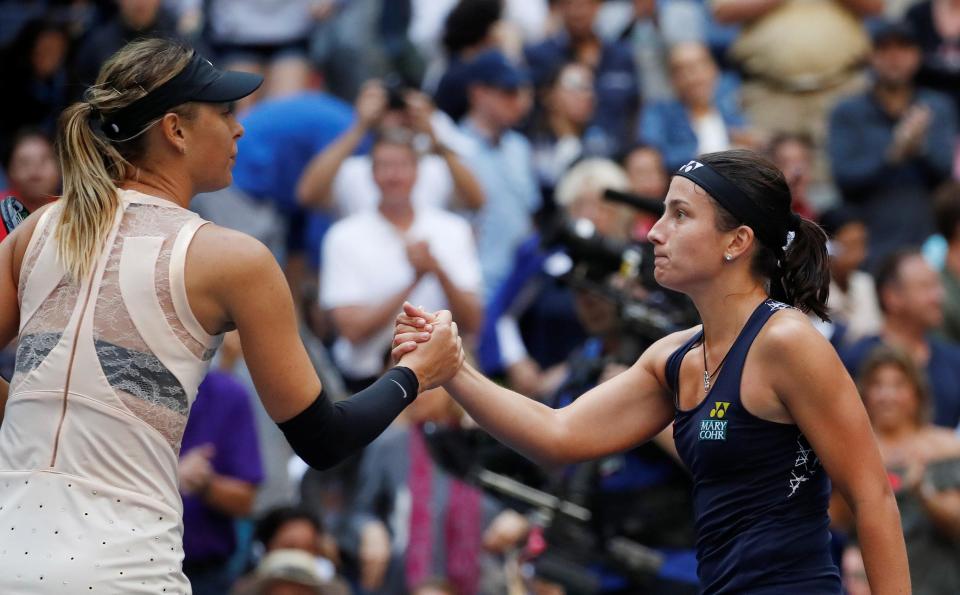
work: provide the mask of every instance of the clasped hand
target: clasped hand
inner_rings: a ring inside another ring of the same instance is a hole
[[[392,345],[392,357],[397,364],[410,368],[417,375],[421,391],[432,389],[446,382],[454,376],[463,364],[465,357],[457,325],[452,319],[452,314],[446,310],[430,313],[405,302],[402,313],[396,317],[395,333]]]

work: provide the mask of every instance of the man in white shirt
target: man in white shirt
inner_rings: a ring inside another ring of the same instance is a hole
[[[298,202],[305,207],[334,208],[339,216],[345,216],[377,208],[379,194],[371,169],[371,155],[356,153],[372,131],[403,127],[416,131],[415,144],[424,150],[418,161],[416,180],[410,194],[414,207],[429,206],[440,208],[464,207],[471,210],[481,208],[485,200],[483,190],[458,153],[469,149],[469,142],[462,141],[454,124],[441,112],[435,111],[428,97],[415,91],[406,91],[392,99],[403,105],[391,105],[390,93],[381,82],[373,80],[366,84],[357,99],[355,108],[356,118],[352,126],[320,153],[313,157],[299,180],[296,191]]]
[[[379,207],[344,218],[330,229],[323,243],[320,301],[323,308],[328,311],[339,334],[333,349],[333,357],[350,389],[361,386],[381,373],[389,352],[394,319],[405,300],[433,310],[450,309],[458,322],[461,334],[470,335],[479,327],[482,311],[479,295],[482,280],[471,228],[462,217],[428,205],[414,205],[411,193],[417,178],[417,158],[410,135],[400,128],[386,131],[375,141],[371,154],[374,179],[380,195]]]

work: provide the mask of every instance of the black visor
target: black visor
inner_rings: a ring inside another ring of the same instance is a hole
[[[101,129],[108,138],[115,140],[130,138],[140,133],[147,124],[166,113],[172,108],[188,102],[226,103],[238,100],[254,92],[263,82],[262,75],[232,71],[221,71],[195,52],[184,69],[172,78],[129,105],[105,116],[101,123]]]

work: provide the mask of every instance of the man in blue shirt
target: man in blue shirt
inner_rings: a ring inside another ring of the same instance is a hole
[[[540,197],[533,167],[531,147],[526,138],[510,129],[523,119],[530,107],[530,90],[526,74],[513,64],[500,51],[492,50],[478,55],[468,65],[468,93],[470,108],[460,127],[471,141],[470,156],[465,161],[483,188],[487,201],[478,214],[476,224],[478,234],[477,245],[484,281],[484,292],[488,296],[497,289],[512,268],[515,251],[532,230],[532,214],[540,207]]]
[[[848,98],[837,105],[830,117],[828,150],[834,178],[846,201],[862,204],[870,239],[868,267],[880,262],[891,251],[903,246],[920,244],[933,232],[931,190],[950,176],[956,130],[956,118],[950,98],[938,93],[914,87],[912,80],[920,65],[921,53],[913,32],[906,23],[884,23],[875,34],[871,62],[875,83],[867,92]]]

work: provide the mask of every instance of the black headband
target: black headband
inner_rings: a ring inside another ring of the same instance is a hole
[[[676,171],[676,175],[687,178],[701,187],[725,209],[741,222],[751,228],[761,243],[773,250],[781,261],[786,249],[792,241],[801,219],[789,210],[784,211],[772,210],[761,211],[736,185],[707,164],[693,160]]]
[[[175,76],[132,103],[105,116],[100,123],[100,128],[107,137],[113,140],[129,139],[140,133],[146,125],[178,105],[193,101],[217,103],[235,101],[255,91],[262,84],[263,76],[247,73],[217,70],[211,63],[194,52],[187,65]]]

